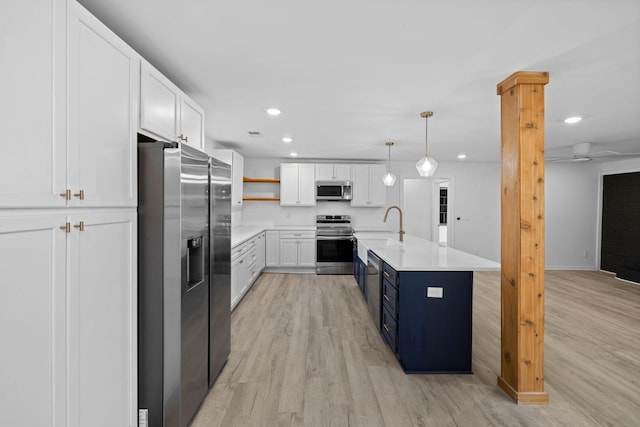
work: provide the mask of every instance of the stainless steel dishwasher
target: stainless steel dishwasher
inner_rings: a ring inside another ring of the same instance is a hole
[[[377,331],[380,331],[381,323],[381,284],[382,262],[378,256],[371,251],[367,251],[367,269],[366,288],[368,309]]]

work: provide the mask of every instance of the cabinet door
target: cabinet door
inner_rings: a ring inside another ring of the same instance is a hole
[[[352,169],[353,184],[352,185],[352,197],[351,206],[367,206],[370,204],[369,191],[370,184],[369,183],[369,165],[354,165]]]
[[[386,171],[385,165],[381,164],[374,164],[370,166],[370,179],[369,206],[374,207],[380,207],[386,205],[386,188],[383,183],[382,178]]]
[[[280,239],[280,267],[294,267],[298,266],[298,240],[294,239]]]
[[[137,232],[135,211],[77,214],[68,218],[73,227],[68,235],[69,248],[68,305],[68,390],[69,426],[132,426],[137,424],[137,272],[136,255]]]
[[[44,214],[15,217],[0,216],[0,309],[0,340],[3,344],[0,353],[0,382],[3,392],[0,401],[0,426],[32,425],[37,426],[66,426],[66,362],[65,317],[66,233],[58,228],[66,222],[64,214]]]
[[[3,141],[0,159],[0,207],[65,207],[66,199],[60,196],[66,190],[66,43],[66,0],[36,0],[27,2],[19,0],[3,0],[0,36],[3,61],[0,67],[0,91],[3,100],[0,104],[0,125]]]
[[[299,190],[298,179],[298,164],[281,164],[280,169],[280,206],[295,206],[299,205],[298,188]]]
[[[300,239],[298,246],[298,266],[303,267],[315,267],[316,263],[316,243],[315,239]]]
[[[243,156],[233,150],[232,155],[232,206],[241,206],[243,203],[243,188],[244,164],[244,160]]]
[[[268,267],[275,267],[279,266],[279,231],[266,231],[265,236],[266,234],[265,251],[265,265]]]
[[[140,112],[140,128],[169,141],[178,141],[178,113],[180,94],[180,90],[162,74],[149,64],[143,60],[141,65]]]
[[[299,164],[298,167],[299,174],[298,181],[298,199],[300,202],[297,206],[316,206],[315,193],[316,184],[315,177],[315,164]]]
[[[334,165],[330,164],[317,164],[316,167],[316,179],[319,180],[333,180],[334,178]]]
[[[243,275],[242,271],[244,268],[243,264],[244,262],[244,257],[240,257],[232,263],[231,270],[231,307],[232,309],[236,306],[239,301],[240,296],[242,287],[242,279]]]
[[[184,94],[181,95],[180,110],[180,133],[183,142],[191,146],[200,150],[204,150],[204,110],[192,100]]]
[[[351,168],[352,168],[350,164],[335,164],[334,167],[334,176],[336,180],[345,181],[350,180],[352,179]]]
[[[266,246],[266,235],[263,231],[263,233],[259,234],[257,238],[256,249],[257,260],[256,261],[258,271],[261,272],[264,268],[266,264],[266,252],[265,254]]]
[[[73,2],[69,4],[68,40],[69,52],[68,70],[69,116],[68,139],[69,165],[69,186],[73,195],[70,202],[71,206],[109,206],[118,207],[137,206],[137,102],[139,66],[139,57],[132,49],[77,3]]]

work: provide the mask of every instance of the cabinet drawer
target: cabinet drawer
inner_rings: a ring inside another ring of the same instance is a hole
[[[383,281],[382,300],[384,307],[388,310],[390,315],[395,319],[397,319],[398,304],[397,303],[397,289],[393,286],[389,280],[385,279]]]
[[[394,352],[397,352],[397,324],[392,315],[388,311],[385,306],[382,311],[382,334],[384,339]]]
[[[315,238],[315,230],[299,230],[295,231],[280,231],[280,238],[293,238],[297,239],[304,238]]]
[[[397,288],[398,275],[396,271],[391,267],[385,263],[383,266],[383,277],[384,279],[389,281],[391,285]]]

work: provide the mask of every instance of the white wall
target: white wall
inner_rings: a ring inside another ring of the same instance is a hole
[[[545,171],[545,264],[548,269],[596,269],[597,242],[598,194],[599,190],[597,165],[585,163],[546,163]]]

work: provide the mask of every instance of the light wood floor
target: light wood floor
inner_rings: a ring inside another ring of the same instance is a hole
[[[599,272],[546,272],[546,390],[550,396],[549,406],[518,406],[495,385],[500,369],[499,273],[474,273],[473,375],[405,375],[391,352],[374,329],[364,302],[352,277],[279,274],[263,274],[232,314],[232,350],[227,364],[193,421],[192,426],[390,426],[640,426],[640,286],[621,282]]]

